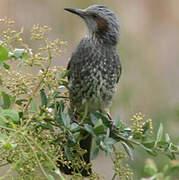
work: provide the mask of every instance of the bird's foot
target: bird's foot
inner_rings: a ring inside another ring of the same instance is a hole
[[[76,119],[75,116],[72,115],[71,119],[71,123],[75,123],[79,124]]]
[[[109,120],[110,124],[110,129],[112,133],[115,129],[115,125],[113,120],[110,114],[111,113],[107,113],[107,116]]]
[[[71,123],[74,123],[79,124],[79,123],[76,118],[78,116],[76,115],[77,113],[76,109],[72,114],[71,117]]]

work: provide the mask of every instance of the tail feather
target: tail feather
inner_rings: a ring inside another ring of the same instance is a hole
[[[91,146],[92,144],[92,137],[89,133],[86,138],[80,141],[80,147],[85,150],[87,150],[87,153],[84,154],[83,158],[87,165],[88,164],[90,163]],[[89,176],[89,173],[91,173],[91,168],[87,170],[84,168],[81,173],[83,176]]]
[[[90,162],[91,144],[92,146],[92,136],[88,133],[89,134],[85,134],[88,132],[83,132],[85,133],[84,136],[85,137],[87,138],[81,140],[80,143],[80,148],[81,148],[87,151],[83,156],[83,158],[87,165],[88,164],[90,163]],[[63,163],[59,161],[57,162],[61,171],[68,175],[72,175],[75,171],[76,172],[73,168],[74,167],[66,167],[68,166],[61,164]],[[90,167],[90,169],[86,169],[84,168],[79,171],[81,171],[81,175],[85,177],[89,176],[92,171]]]

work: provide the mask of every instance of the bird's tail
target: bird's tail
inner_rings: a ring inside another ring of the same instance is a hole
[[[88,135],[86,131],[85,134],[86,132],[86,138],[81,140],[80,143],[80,148],[81,148],[87,151],[83,156],[83,158],[87,165],[88,164],[90,163],[91,145],[92,147],[92,137],[88,132]],[[86,170],[85,167],[81,172],[82,175],[85,176],[89,176],[89,175],[91,172],[91,168]]]
[[[82,157],[84,161],[85,161],[87,165],[88,164],[90,163],[90,157],[92,142],[92,136],[88,133],[85,130],[83,133],[83,137],[86,137],[79,142],[80,146],[80,148],[86,150],[86,153],[82,156],[84,157]],[[71,167],[61,164],[63,163],[59,161],[56,163],[58,163],[60,170],[64,173],[68,175],[71,175],[75,173],[76,171],[77,173],[77,171]],[[92,171],[91,168],[82,167],[79,171],[78,169],[78,174],[80,170],[80,172],[82,176],[86,177],[90,175]]]

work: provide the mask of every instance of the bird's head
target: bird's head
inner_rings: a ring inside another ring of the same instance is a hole
[[[106,7],[101,5],[94,5],[90,6],[86,9],[68,8],[66,8],[64,9],[79,16],[82,18],[83,18],[87,25],[89,31],[89,35],[93,37],[94,37],[101,42],[113,45],[116,45],[119,39],[119,31],[120,25],[119,27],[119,22],[114,12],[113,12]]]

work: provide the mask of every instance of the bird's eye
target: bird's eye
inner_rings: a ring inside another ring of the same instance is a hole
[[[96,18],[99,17],[95,14],[92,14],[93,19],[94,18]]]

